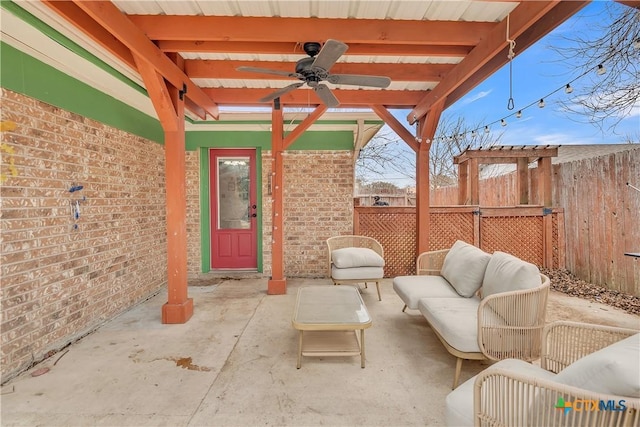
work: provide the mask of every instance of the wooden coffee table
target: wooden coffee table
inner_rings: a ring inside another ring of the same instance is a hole
[[[302,356],[361,356],[361,367],[365,368],[365,351],[364,330],[372,326],[372,322],[369,314],[357,288],[353,286],[314,285],[301,287],[298,291],[292,322],[294,328],[299,331],[299,336],[297,368],[301,367]],[[357,331],[360,331],[359,338]]]

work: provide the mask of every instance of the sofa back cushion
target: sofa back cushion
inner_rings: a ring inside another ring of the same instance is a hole
[[[597,351],[574,362],[556,375],[556,382],[600,393],[627,397],[640,398],[640,333],[639,333]]]
[[[531,289],[542,285],[540,273],[538,267],[507,253],[495,251],[488,263],[482,284],[482,293],[484,297],[494,294],[509,291]]]
[[[331,254],[333,264],[338,268],[376,267],[384,267],[385,263],[383,258],[376,252],[369,248],[351,247],[344,248],[333,250]]]
[[[491,255],[474,246],[462,241],[458,240],[451,248],[445,257],[441,271],[441,275],[448,281],[458,294],[464,297],[472,297],[482,285],[487,265],[491,257]]]

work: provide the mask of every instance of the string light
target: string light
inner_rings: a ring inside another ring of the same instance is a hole
[[[571,94],[574,90],[571,84],[591,72],[595,70],[596,74],[601,75],[605,74],[607,70],[602,63],[587,70],[566,84],[554,90],[537,101],[535,101],[521,108],[516,112],[499,119],[470,131],[471,136],[474,137],[477,135],[477,131],[484,129],[484,133],[486,134],[490,133],[490,126],[499,123],[504,127],[507,125],[506,119],[513,116],[517,118],[521,118],[524,110],[533,106],[536,105],[540,108],[544,108],[546,105],[544,99],[549,97],[562,90],[567,94]],[[463,139],[465,135],[470,132],[466,132],[455,136],[442,136],[434,139],[434,141],[452,140],[455,138]],[[633,48],[640,49],[640,39],[635,39],[632,44]]]
[[[633,47],[636,49],[640,49],[640,39],[635,39],[633,43]]]

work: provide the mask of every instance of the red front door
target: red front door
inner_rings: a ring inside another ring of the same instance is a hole
[[[210,149],[211,232],[211,269],[257,269],[257,214],[255,150],[243,149]]]

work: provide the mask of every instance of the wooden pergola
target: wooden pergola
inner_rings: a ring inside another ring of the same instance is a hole
[[[442,112],[509,61],[510,43],[515,40],[519,54],[585,6],[590,1],[502,1],[483,0],[452,2],[376,2],[320,2],[303,0],[295,2],[255,2],[254,7],[245,7],[249,2],[223,0],[211,2],[189,0],[169,2],[123,1],[43,1],[24,2],[26,6],[72,28],[75,35],[81,34],[117,66],[138,75],[149,95],[165,132],[168,272],[168,301],[162,308],[163,323],[185,323],[193,314],[193,302],[187,294],[185,155],[185,115],[194,122],[218,117],[220,105],[265,106],[257,100],[287,83],[281,75],[270,78],[236,71],[240,65],[293,71],[303,42],[336,39],[348,44],[353,60],[336,63],[335,73],[389,76],[393,82],[389,88],[377,90],[348,90],[339,86],[333,92],[344,108],[371,108],[415,151],[417,163],[417,252],[426,251],[429,245],[429,151]],[[283,152],[327,109],[311,90],[294,90],[270,104],[272,108],[272,152],[274,163],[272,274],[268,284],[268,294],[286,293],[286,280],[283,269]],[[294,131],[287,134],[283,131],[282,108],[302,106],[312,111]],[[398,121],[390,111],[394,108],[408,109],[407,123],[416,126],[414,131]],[[469,161],[461,158],[468,175],[474,176],[479,159],[467,154]],[[471,181],[471,198],[477,198],[477,181]],[[520,168],[531,155],[524,158],[511,156]],[[539,166],[549,168],[545,151]],[[640,5],[638,1],[623,1],[634,7]]]
[[[480,172],[480,165],[507,164],[516,164],[518,198],[519,204],[524,205],[530,204],[530,196],[529,192],[530,182],[533,177],[529,172],[529,163],[537,162],[537,173],[535,177],[539,193],[538,198],[545,207],[550,207],[552,203],[552,181],[551,158],[558,156],[558,146],[495,146],[485,149],[468,149],[459,155],[454,157],[454,164],[458,164],[458,205],[478,205],[480,201],[479,188]]]

